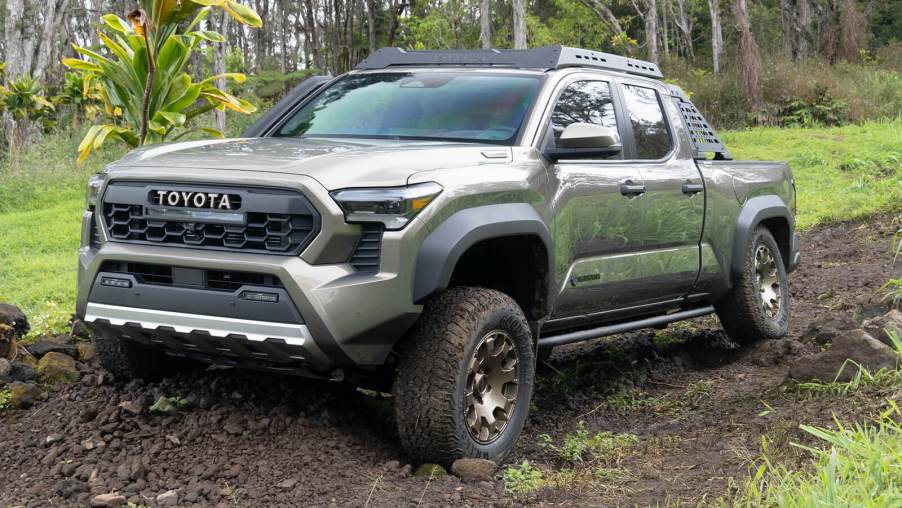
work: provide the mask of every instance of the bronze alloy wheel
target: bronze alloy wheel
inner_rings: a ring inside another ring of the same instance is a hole
[[[758,291],[760,302],[766,315],[771,319],[774,319],[780,311],[782,292],[780,285],[780,279],[776,261],[773,254],[767,245],[758,245],[755,254],[755,262],[756,284]]]
[[[464,408],[466,425],[472,438],[481,444],[491,443],[501,435],[507,426],[517,400],[519,373],[519,364],[517,352],[510,334],[501,330],[494,330],[483,336],[476,346],[469,363],[465,394]]]

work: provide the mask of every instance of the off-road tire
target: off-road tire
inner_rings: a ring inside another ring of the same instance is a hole
[[[400,364],[393,388],[396,420],[401,443],[412,460],[419,462],[434,462],[448,466],[455,460],[463,457],[482,458],[499,462],[512,450],[526,420],[535,376],[535,360],[534,345],[526,318],[517,304],[508,296],[498,291],[483,288],[457,287],[440,294],[426,304],[423,313],[400,348]],[[516,399],[505,427],[491,443],[483,444],[472,437],[465,416],[466,405],[465,392],[471,359],[479,342],[494,330],[501,330],[510,336],[517,356],[518,376]]]
[[[93,326],[91,334],[93,338],[97,357],[102,367],[113,375],[116,381],[129,381],[133,379],[139,379],[150,381],[173,375],[178,372],[192,369],[201,364],[187,359],[174,357],[165,354],[162,349],[142,344],[130,339],[118,336],[99,326]]]
[[[742,271],[727,294],[715,307],[723,327],[729,337],[739,344],[747,344],[760,340],[783,338],[788,329],[790,317],[790,295],[787,275],[779,246],[768,229],[760,225],[754,230],[744,253],[745,258]],[[776,270],[780,296],[778,308],[772,317],[767,314],[763,306],[757,281],[756,255],[760,245],[771,251]]]

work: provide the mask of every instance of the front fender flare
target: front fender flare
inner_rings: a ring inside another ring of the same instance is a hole
[[[734,277],[738,276],[744,269],[745,252],[750,238],[756,227],[763,221],[774,218],[784,218],[789,225],[790,245],[794,234],[795,222],[793,215],[786,204],[778,195],[765,195],[749,199],[742,207],[737,218],[732,248],[731,271]],[[783,253],[790,256],[792,253]]]
[[[417,254],[413,285],[413,299],[415,303],[420,303],[435,292],[447,288],[456,265],[462,255],[472,246],[482,241],[497,238],[514,236],[535,235],[540,239],[546,250],[548,262],[548,277],[553,273],[553,253],[551,235],[546,224],[531,205],[523,203],[510,203],[475,207],[456,212],[438,226],[426,237]]]

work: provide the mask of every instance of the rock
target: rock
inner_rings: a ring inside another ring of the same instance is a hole
[[[124,505],[127,503],[127,499],[121,495],[108,493],[106,494],[101,494],[93,497],[90,501],[90,506],[95,508],[116,507]]]
[[[7,304],[0,303],[0,325],[5,325],[12,329],[15,338],[20,338],[27,334],[30,329],[26,315],[17,307]]]
[[[10,402],[10,406],[13,408],[25,409],[29,408],[33,405],[39,394],[37,386],[33,383],[16,382],[11,383],[8,387],[11,395]]]
[[[11,363],[9,372],[5,377],[6,380],[11,381],[21,381],[19,382],[30,381],[37,379],[38,375],[35,369],[23,362],[16,361],[16,362]]]
[[[84,322],[76,318],[72,320],[72,324],[70,334],[73,337],[77,337],[91,340],[90,329]]]
[[[161,494],[156,497],[156,502],[158,506],[176,506],[178,502],[178,492],[174,490],[170,490]]]
[[[297,478],[289,478],[277,484],[277,487],[283,489],[290,489],[294,487],[298,482]]]
[[[859,327],[858,323],[846,315],[840,314],[834,314],[822,317],[811,323],[801,335],[803,342],[812,341],[822,346],[831,342],[840,332],[858,329]]]
[[[896,309],[893,309],[882,316],[875,317],[864,321],[862,325],[865,331],[877,339],[891,347],[894,347],[888,333],[895,333],[898,339],[902,339],[902,312]]]
[[[77,381],[79,378],[79,373],[76,367],[75,361],[72,357],[62,353],[56,352],[48,352],[39,361],[37,372],[41,381],[50,384],[65,383]]]
[[[147,474],[146,468],[140,457],[134,457],[125,461],[118,466],[116,470],[116,475],[122,480],[126,482],[130,481],[136,481],[144,478]]]
[[[0,358],[0,378],[6,378],[10,373],[12,366],[10,362],[5,358]]]
[[[93,361],[96,357],[96,352],[95,347],[93,343],[85,342],[80,342],[75,345],[77,352],[77,358],[79,361],[87,363]]]
[[[497,468],[497,464],[491,460],[474,458],[462,458],[454,461],[451,467],[451,472],[464,481],[491,481]]]
[[[39,359],[51,352],[61,353],[74,358],[77,354],[76,346],[59,340],[42,339],[26,346],[26,349],[34,356]]]
[[[44,445],[48,447],[54,444],[63,440],[64,436],[60,434],[55,433],[47,436],[44,440]]]
[[[422,464],[415,469],[413,475],[416,476],[424,476],[434,478],[442,477],[447,475],[447,471],[441,466],[437,464],[428,463]]]
[[[875,372],[882,368],[891,369],[896,368],[899,362],[899,356],[891,349],[861,329],[840,332],[835,336],[829,349],[821,352],[801,357],[790,364],[787,378],[800,381],[818,380],[824,382],[847,382],[854,378],[858,371],[857,364],[871,372]]]
[[[59,496],[64,499],[69,499],[75,494],[88,491],[88,486],[85,482],[75,479],[70,478],[60,481],[56,486],[56,491]]]
[[[743,354],[748,361],[753,364],[760,367],[767,367],[777,365],[783,362],[786,357],[796,356],[804,352],[805,348],[804,344],[792,339],[783,338],[774,340],[765,340],[753,343],[743,349]]]
[[[143,411],[143,405],[140,401],[128,400],[122,402],[117,405],[125,411],[133,415],[140,415]]]
[[[106,446],[106,444],[101,438],[97,437],[90,437],[82,441],[81,445],[84,451],[89,451]]]

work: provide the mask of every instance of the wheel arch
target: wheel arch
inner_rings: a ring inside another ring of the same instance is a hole
[[[456,212],[434,229],[423,242],[417,255],[413,283],[413,298],[415,303],[421,303],[435,293],[456,285],[471,285],[479,282],[483,286],[504,291],[517,301],[530,320],[537,320],[548,314],[552,303],[550,279],[553,265],[551,236],[548,227],[533,207],[525,202],[474,207]],[[478,280],[478,273],[489,273],[495,276],[488,279]],[[522,256],[524,248],[530,255]],[[505,280],[504,275],[515,275]],[[501,266],[502,270],[492,269]]]
[[[792,246],[795,223],[794,217],[786,203],[777,195],[767,195],[750,198],[742,207],[737,217],[731,259],[731,273],[734,278],[744,271],[745,251],[752,234],[759,225],[765,226],[771,233],[777,242],[784,265],[788,271],[791,264]]]

